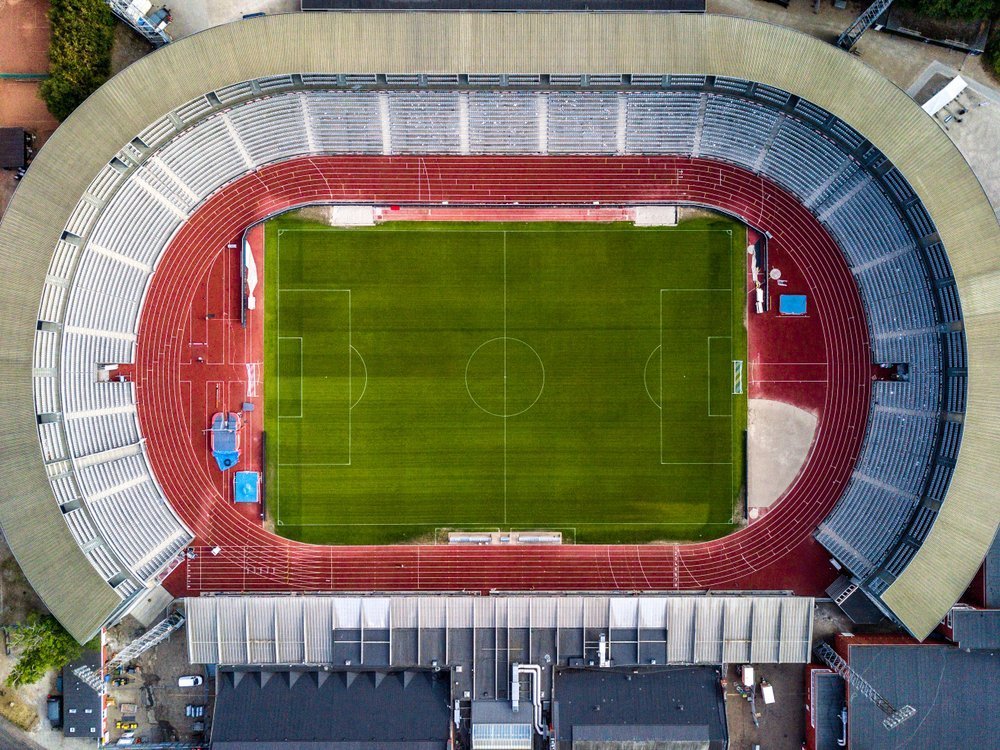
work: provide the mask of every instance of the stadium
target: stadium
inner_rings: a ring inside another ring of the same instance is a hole
[[[0,224],[5,444],[0,469],[0,522],[13,553],[45,604],[80,641],[118,621],[161,585],[211,623],[258,614],[273,625],[274,653],[213,658],[227,646],[209,627],[191,648],[192,661],[264,664],[316,659],[281,655],[279,617],[311,622],[295,599],[209,595],[267,594],[382,595],[402,623],[405,594],[674,594],[693,602],[726,592],[696,626],[735,632],[764,592],[815,598],[841,573],[844,599],[857,593],[918,640],[933,632],[976,575],[1000,521],[991,478],[998,473],[995,359],[1000,321],[1000,227],[977,179],[945,133],[902,92],[850,54],[788,29],[731,17],[679,14],[329,13],[258,18],[211,29],[159,50],[114,77],[72,114],[38,155]],[[765,515],[744,517],[748,396],[798,404],[818,420],[801,467]],[[259,473],[263,502],[235,503],[232,474],[213,464],[207,434],[215,414],[238,414],[239,469]],[[772,660],[808,660],[809,625],[789,614],[787,637],[798,645]],[[657,220],[666,206],[714,213],[673,228]],[[285,214],[322,206],[340,225],[322,227]],[[719,650],[694,655],[696,664],[749,658]],[[527,622],[569,622],[531,603]],[[807,308],[777,312],[782,294]],[[617,605],[602,603],[613,633]]]

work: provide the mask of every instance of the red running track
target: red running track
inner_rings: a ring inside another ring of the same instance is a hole
[[[839,248],[813,216],[796,199],[768,181],[736,167],[706,160],[670,157],[313,157],[268,166],[235,182],[212,197],[178,232],[163,256],[149,290],[140,325],[136,369],[139,417],[155,473],[170,502],[197,536],[196,545],[221,547],[219,555],[202,554],[185,564],[186,580],[175,575],[167,584],[175,593],[213,591],[392,591],[784,589],[814,595],[836,575],[810,534],[837,501],[854,464],[865,429],[870,393],[870,359],[865,318],[856,287]],[[285,208],[320,202],[354,202],[369,204],[443,203],[458,204],[624,204],[687,202],[716,207],[764,230],[805,275],[812,310],[821,322],[828,378],[821,419],[807,463],[781,501],[760,521],[722,539],[694,544],[620,545],[565,545],[551,548],[408,545],[381,547],[307,545],[277,537],[224,498],[190,439],[180,375],[190,305],[212,262],[250,224]]]

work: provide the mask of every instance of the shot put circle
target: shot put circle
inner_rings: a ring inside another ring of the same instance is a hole
[[[541,358],[533,347],[523,340],[511,337],[495,337],[484,342],[472,352],[465,369],[465,385],[470,398],[479,409],[493,416],[504,418],[517,416],[529,410],[541,397],[545,381],[545,369]]]

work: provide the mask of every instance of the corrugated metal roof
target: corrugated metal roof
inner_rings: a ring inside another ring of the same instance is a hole
[[[471,630],[496,629],[492,643],[511,643],[511,662],[542,658],[530,650],[537,644],[550,654],[561,629],[604,634],[615,646],[616,659],[630,653],[632,663],[639,663],[638,645],[641,641],[660,662],[693,663],[752,660],[761,663],[783,661],[808,662],[813,599],[802,597],[715,596],[633,597],[560,597],[523,595],[483,597],[461,596],[407,596],[385,597],[302,596],[298,597],[218,596],[187,599],[189,659],[194,663],[253,664],[303,664],[336,663],[347,656],[374,667],[428,665],[443,655],[434,648],[416,656],[409,647],[390,652],[385,646],[394,639],[409,643],[413,632],[449,644],[445,660],[472,658]],[[593,642],[576,653],[561,653],[558,659],[593,657]],[[569,605],[557,628],[551,614],[559,604]],[[778,618],[785,618],[780,645],[770,640],[778,636]],[[771,628],[758,625],[769,617],[775,620]],[[530,621],[530,641],[515,647],[520,638],[528,638]],[[641,633],[639,611],[644,611]],[[411,660],[401,663],[393,660],[401,657]],[[509,614],[497,618],[491,612]],[[448,612],[447,622],[439,613]]]
[[[531,714],[525,711],[514,713],[510,701],[492,701],[472,700],[471,717],[472,729],[471,734],[472,750],[530,750],[533,746],[534,730],[532,726]]]
[[[670,663],[692,663],[695,659],[695,600],[687,596],[669,600],[666,618],[670,625],[667,638],[667,658]]]
[[[753,607],[752,618],[752,632],[754,637],[750,649],[750,660],[755,663],[778,662],[779,658],[778,640],[780,636],[780,625],[781,609],[779,603],[773,600],[763,600]]]
[[[996,532],[1000,516],[993,486],[980,478],[1000,474],[994,427],[1000,420],[1000,384],[994,374],[1000,326],[1000,227],[979,183],[947,135],[900,90],[863,63],[820,40],[773,25],[724,16],[673,14],[330,13],[318,16],[280,15],[216,27],[156,51],[117,75],[76,110],[41,151],[17,191],[0,226],[0,293],[5,313],[1,318],[0,405],[7,427],[0,471],[0,521],[8,542],[32,586],[72,633],[82,640],[93,633],[118,605],[118,597],[91,567],[69,533],[50,491],[38,445],[31,388],[31,361],[38,302],[51,253],[68,218],[87,186],[122,146],[167,112],[210,91],[258,77],[304,71],[371,73],[680,73],[730,75],[778,87],[818,104],[856,128],[896,164],[928,209],[946,246],[961,293],[969,353],[968,405],[962,447],[949,494],[923,546],[881,598],[918,638],[929,634],[970,582]]]
[[[710,597],[703,601],[695,600],[694,651],[694,663],[721,663],[723,648],[723,599]]]
[[[751,614],[753,601],[749,599],[727,599],[725,605],[723,643],[723,653],[722,660],[727,663],[738,663],[750,660],[750,648],[751,638],[747,635],[752,632],[752,623]]]
[[[275,599],[275,609],[276,661],[284,663],[300,663],[305,661],[305,644],[303,634],[303,630],[299,625],[300,619],[304,619],[305,615],[304,610],[298,610],[285,598]]]

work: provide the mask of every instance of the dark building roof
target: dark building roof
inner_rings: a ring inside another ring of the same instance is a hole
[[[312,750],[373,750],[380,749],[445,750],[450,730],[449,673],[420,670],[380,672],[361,672],[224,670],[219,672],[212,738],[213,750],[269,750],[273,748],[308,748]]]
[[[953,634],[953,639],[961,649],[981,650],[1000,649],[1000,610],[983,610],[956,608],[951,611]]]
[[[101,707],[100,696],[93,688],[79,679],[72,671],[82,665],[86,665],[96,672],[100,666],[100,654],[96,651],[86,651],[80,659],[63,667],[63,732],[66,737],[98,740],[101,736]]]
[[[557,669],[554,690],[553,722],[558,750],[626,747],[628,743],[643,742],[645,747],[667,750],[674,747],[720,749],[727,747],[727,729],[724,700],[718,670],[712,667],[658,667],[621,669]]]
[[[912,750],[916,748],[966,748],[973,749],[996,747],[996,738],[1000,736],[1000,713],[990,707],[1000,706],[1000,652],[967,652],[951,646],[921,645],[853,645],[849,646],[849,664],[896,708],[909,704],[916,708],[916,715],[890,732],[882,726],[884,714],[868,699],[856,691],[849,691],[849,745],[852,750]]]
[[[984,562],[984,586],[985,592],[984,603],[987,607],[1000,609],[1000,532],[998,532],[993,541]]]
[[[815,750],[837,750],[837,743],[843,734],[843,724],[841,720],[841,712],[846,704],[846,698],[844,681],[837,673],[818,670],[812,673],[811,717],[815,730]]]
[[[464,0],[423,0],[418,2],[413,0],[301,0],[301,10],[306,11],[316,10],[367,11],[402,11],[406,10],[437,11],[459,10],[470,11],[615,11],[619,12],[666,11],[705,12],[707,0]]]
[[[21,128],[0,128],[0,168],[10,169],[26,166],[25,131]]]
[[[877,624],[887,618],[862,588],[855,587],[852,593],[843,596],[854,584],[847,576],[841,575],[826,589],[827,596],[836,601],[841,610],[856,624]]]

